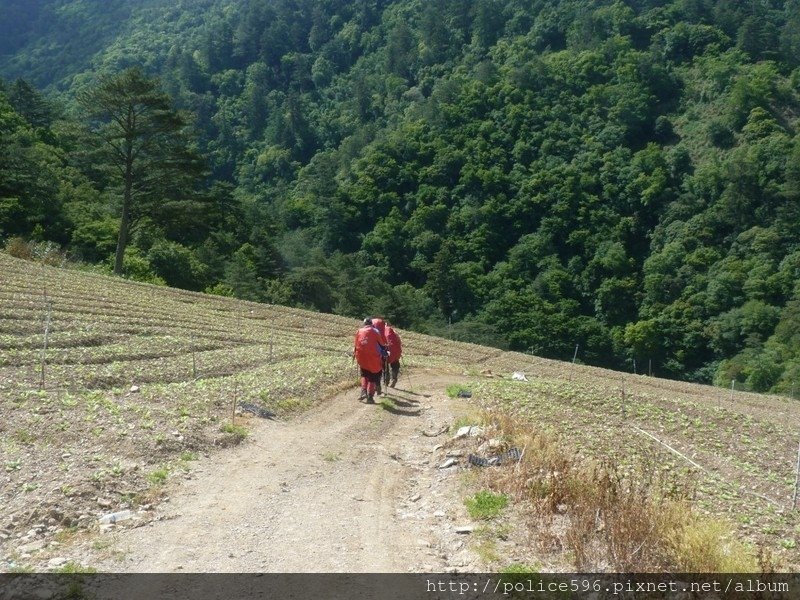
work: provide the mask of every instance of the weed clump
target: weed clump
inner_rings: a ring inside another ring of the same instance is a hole
[[[659,468],[655,457],[641,456],[637,464],[622,466],[609,460],[597,461],[582,458],[568,451],[554,434],[532,430],[529,421],[506,413],[490,413],[485,419],[487,429],[515,446],[525,448],[520,462],[512,469],[497,470],[487,474],[491,487],[502,493],[480,492],[466,501],[470,517],[479,518],[495,509],[495,517],[508,500],[507,493],[520,501],[530,522],[537,530],[550,532],[539,536],[558,550],[567,551],[579,571],[654,572],[757,572],[765,568],[751,547],[734,538],[732,525],[695,514],[691,504],[696,484],[693,478]]]
[[[501,494],[496,494],[488,490],[484,490],[477,493],[472,497],[465,500],[465,503],[469,516],[474,519],[486,520],[496,518],[508,504],[508,496]]]

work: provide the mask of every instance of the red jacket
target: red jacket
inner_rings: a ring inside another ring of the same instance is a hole
[[[381,334],[372,326],[367,325],[359,329],[355,337],[355,342],[354,347],[356,360],[360,367],[372,373],[381,373],[383,364],[382,343]]]
[[[372,325],[379,333],[381,337],[381,342],[384,347],[388,347],[388,343],[385,332],[385,323],[383,319],[379,318],[372,319]]]
[[[391,326],[386,326],[385,331],[385,335],[388,345],[390,356],[389,360],[393,363],[400,359],[402,352],[402,348],[400,336],[397,333]]]

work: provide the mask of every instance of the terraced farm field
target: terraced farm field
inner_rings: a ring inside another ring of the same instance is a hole
[[[0,559],[34,554],[49,543],[96,524],[98,515],[129,506],[146,506],[158,498],[162,481],[183,471],[200,452],[239,441],[242,431],[230,423],[234,405],[253,404],[283,419],[342,389],[355,388],[357,378],[350,354],[357,320],[182,291],[23,262],[0,252],[0,511]],[[496,354],[496,350],[451,343],[432,344],[423,336],[407,337],[408,367],[474,363]]]
[[[164,288],[20,261],[0,253],[0,571],[26,564],[42,554],[96,529],[100,515],[130,508],[146,512],[162,498],[165,482],[181,480],[201,454],[241,441],[247,418],[232,419],[235,406],[252,405],[282,420],[351,388],[356,399],[356,372],[349,355],[357,320]],[[582,459],[649,468],[693,486],[694,505],[702,513],[731,520],[742,538],[767,549],[783,569],[797,568],[800,521],[792,509],[800,411],[790,399],[734,392],[546,360],[536,357],[404,333],[404,377],[412,379],[422,373],[456,375],[471,392],[476,410],[504,410],[525,419],[532,429],[553,432]],[[528,381],[512,381],[510,373],[524,371]]]

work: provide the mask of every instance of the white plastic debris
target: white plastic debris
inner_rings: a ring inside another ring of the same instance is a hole
[[[522,381],[528,381],[528,380],[525,375],[524,372],[515,372],[511,375],[513,380]]]
[[[132,518],[133,514],[130,510],[125,510],[107,514],[99,518],[99,524],[111,524],[126,520]]]
[[[464,426],[458,429],[453,439],[458,439],[466,437],[475,437],[483,434],[483,430],[481,427],[474,425],[470,426]]]

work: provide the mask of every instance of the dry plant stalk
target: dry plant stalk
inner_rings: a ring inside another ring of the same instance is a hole
[[[727,568],[729,557],[723,553],[715,554],[703,562],[714,544],[726,543],[726,525],[694,516],[690,504],[697,482],[673,471],[666,472],[661,468],[661,457],[654,452],[642,456],[637,467],[623,473],[614,462],[583,460],[571,453],[555,436],[532,429],[530,422],[505,412],[493,412],[484,418],[488,434],[502,440],[504,445],[527,448],[514,469],[491,469],[484,473],[488,487],[513,496],[527,511],[527,521],[536,527],[536,541],[545,549],[570,551],[578,571],[659,572],[687,565],[700,565],[710,570]],[[739,564],[748,564],[745,556]]]
[[[44,295],[47,307],[47,312],[45,322],[43,344],[41,354],[40,383],[39,390],[45,390],[46,354],[48,344],[51,319],[52,306],[52,302],[47,301],[47,293],[45,288]]]
[[[233,402],[231,418],[231,425],[235,427],[235,420],[237,404],[238,384],[238,378],[234,383],[234,387]]]

